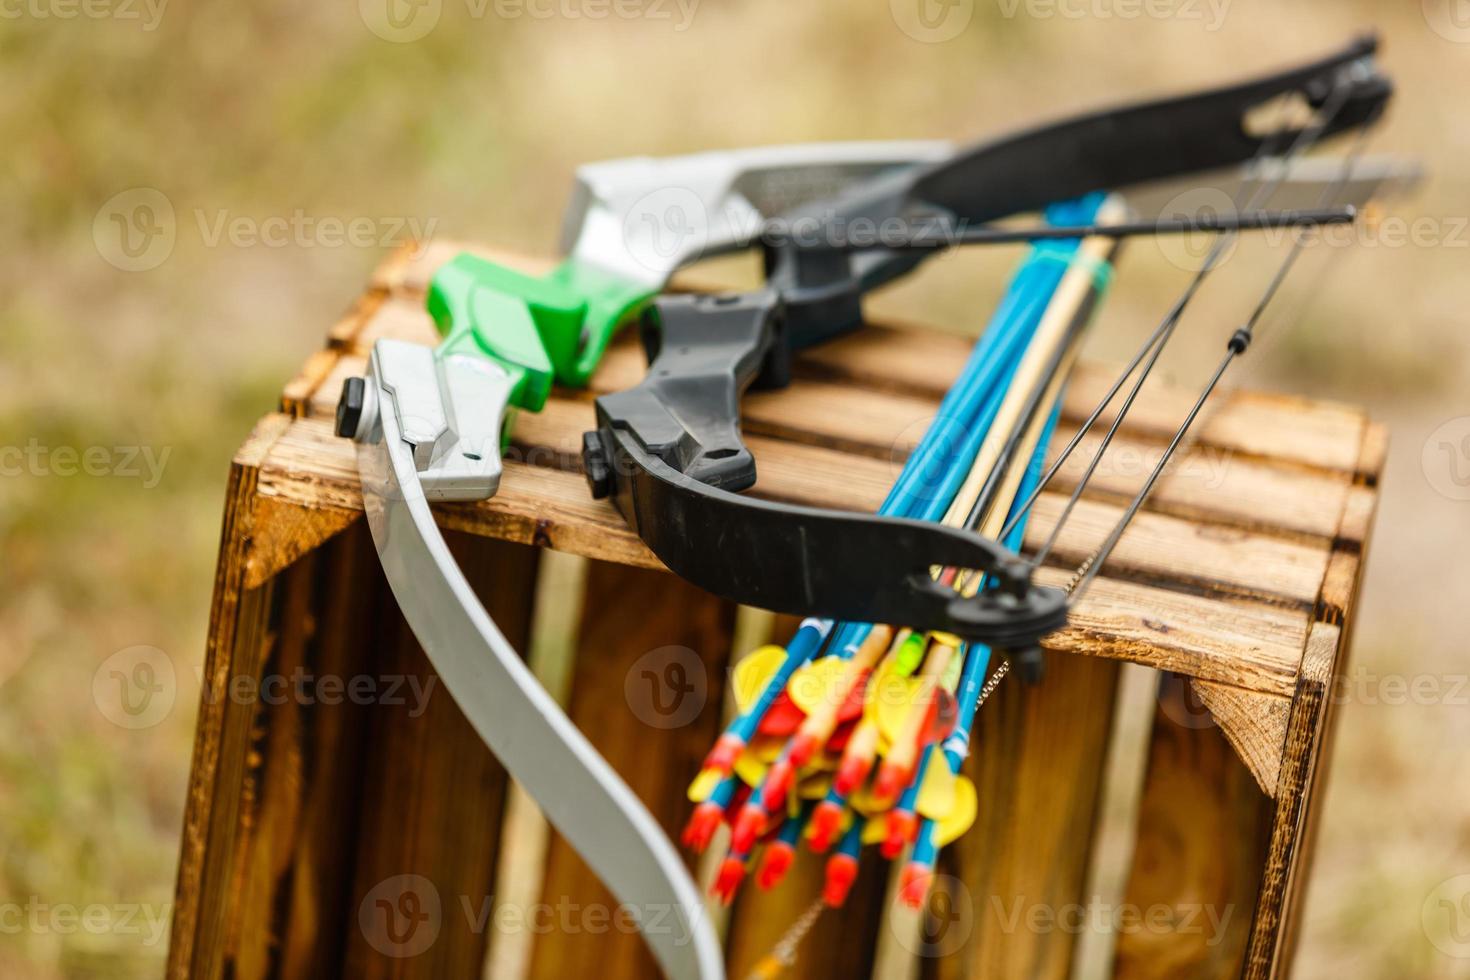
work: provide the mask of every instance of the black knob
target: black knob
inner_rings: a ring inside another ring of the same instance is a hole
[[[361,377],[351,377],[345,380],[336,410],[335,432],[338,437],[351,438],[355,436],[363,411],[366,395],[366,380]]]
[[[1043,680],[1045,673],[1045,658],[1043,650],[1038,645],[1019,650],[1015,655],[1016,665],[1023,680],[1028,686],[1038,684]]]
[[[583,435],[583,457],[584,471],[590,492],[594,499],[603,499],[611,495],[614,489],[614,481],[607,453],[599,432],[590,430]]]

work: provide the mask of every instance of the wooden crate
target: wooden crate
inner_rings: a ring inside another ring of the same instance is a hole
[[[981,793],[978,826],[944,852],[942,888],[956,914],[930,919],[918,957],[885,921],[885,867],[869,860],[847,910],[825,916],[805,945],[796,976],[1067,977],[1078,955],[1077,906],[1119,916],[1103,961],[1118,977],[1268,977],[1288,972],[1331,735],[1331,683],[1341,673],[1385,449],[1385,432],[1352,407],[1230,390],[1216,397],[1193,448],[1163,480],[1065,631],[1048,639],[1049,676],[1035,688],[1008,679],[981,712],[969,771]],[[384,584],[363,522],[352,447],[331,433],[337,390],[382,335],[433,342],[422,296],[430,273],[459,249],[439,244],[393,257],[239,450],[230,474],[182,847],[168,974],[175,978],[474,977],[490,957],[499,976],[635,978],[657,975],[639,940],[595,917],[516,925],[506,881],[555,909],[610,909],[609,896],[562,841],[505,827],[509,780],[448,697],[347,699],[239,697],[234,693],[269,676],[435,679]],[[577,619],[567,709],[672,834],[688,813],[683,790],[720,725],[724,680],[737,626],[761,622],[665,573],[608,503],[591,500],[575,464],[593,393],[631,386],[644,366],[627,337],[612,350],[589,392],[558,392],[540,415],[521,415],[498,497],[437,510],[453,546],[507,637],[524,651],[536,620]],[[791,388],[747,398],[745,426],[760,469],[756,494],[786,501],[873,510],[967,354],[968,341],[915,328],[875,327],[801,356]],[[1055,562],[1076,564],[1099,541],[1193,396],[1152,383],[1120,432],[1119,444],[1056,549]],[[628,672],[650,649],[686,646],[704,665],[709,695],[694,722],[666,731],[638,720],[623,693]],[[724,922],[732,976],[739,976],[818,890],[820,861],[806,858],[775,893],[741,895]],[[367,923],[398,882],[428,880],[441,903],[426,950],[384,949]],[[1160,669],[1164,684],[1128,715],[1150,714],[1136,758],[1118,750],[1120,671],[1125,661]],[[1133,861],[1109,897],[1095,894],[1099,833],[1134,786],[1135,807],[1120,807]],[[581,605],[535,593],[544,548],[588,558]],[[1058,445],[1111,379],[1107,370],[1083,365],[1069,393]],[[1033,545],[1054,521],[1073,472],[1040,501],[1027,535]],[[1128,917],[1165,910],[1151,925]],[[1066,579],[1061,563],[1042,578]]]

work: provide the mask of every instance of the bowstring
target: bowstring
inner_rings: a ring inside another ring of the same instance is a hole
[[[1143,365],[1142,373],[1130,390],[1042,547],[1028,561],[1033,569],[1039,567],[1052,550],[1112,440],[1184,314],[1206,280],[1220,265],[1239,232],[1232,230],[1221,234],[1175,303],[1130,360],[1021,505],[1013,512],[999,536],[1003,539],[1036,502],[1076,450],[1132,375]],[[1253,209],[1270,198],[1289,174],[1293,160],[1320,139],[1322,133],[1341,110],[1350,92],[1350,85],[1339,83],[1312,123],[1299,132],[1271,175],[1264,178],[1259,173],[1281,136],[1279,132],[1266,138],[1247,167],[1247,176],[1231,201],[1236,210]],[[1282,115],[1289,110],[1283,105]]]
[[[1232,363],[1248,349],[1262,318],[1303,253],[1307,243],[1317,233],[1315,229],[1297,229],[1291,245],[1243,324],[1232,335],[1225,353],[1147,478],[1101,545],[1079,565],[1068,587],[1069,603],[1074,606],[1086,592],[1149,495],[1170,461],[1183,443],[1207,401]],[[1333,181],[1320,194],[1321,207],[1335,201],[1349,181],[1365,148],[1372,127],[1365,123],[1358,131]],[[1311,142],[1316,140],[1345,102],[1350,83],[1346,70],[1334,91],[1335,107],[1330,115],[1325,113]],[[1086,484],[1080,483],[1073,497],[1074,501]],[[1060,520],[1048,543],[1054,541],[1060,525]],[[1120,414],[1113,427],[1115,431],[1124,413]]]

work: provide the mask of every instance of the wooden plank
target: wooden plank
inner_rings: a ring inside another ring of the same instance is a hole
[[[1242,528],[1195,522],[1142,510],[1128,526],[1105,566],[1110,576],[1178,588],[1187,584],[1204,591],[1229,592],[1249,597],[1275,599],[1300,608],[1310,608],[1322,584],[1330,553],[1322,542],[1279,537]],[[1119,504],[1083,498],[1075,508],[1053,551],[1053,563],[1074,568],[1095,552],[1123,516]],[[1062,494],[1047,493],[1038,498],[1028,525],[1024,551],[1034,553],[1051,533],[1066,501]]]
[[[1268,840],[1272,808],[1217,727],[1187,701],[1187,687],[1176,677],[1162,687],[1154,726],[1132,870],[1115,923],[1117,942],[1114,965],[1115,980],[1148,980],[1170,978],[1234,978],[1240,974]]]
[[[1277,804],[1243,975],[1247,980],[1284,976],[1288,967],[1282,955],[1286,936],[1284,926],[1291,894],[1298,878],[1306,873],[1306,850],[1303,843],[1314,800],[1310,791],[1318,766],[1323,764],[1321,748],[1326,729],[1325,713],[1330,703],[1331,680],[1336,674],[1336,665],[1341,649],[1341,630],[1334,625],[1315,624],[1309,637],[1288,725],[1276,798]]]
[[[244,589],[244,552],[250,536],[258,471],[254,463],[266,453],[289,419],[263,421],[242,449],[230,471],[201,687],[201,698],[187,793],[167,971],[170,979],[223,977],[234,910],[231,876],[237,855],[241,816],[247,806],[242,789],[252,714],[227,696],[231,678],[238,673],[256,677],[264,658],[264,634],[271,603],[271,588]]]
[[[1184,518],[1241,527],[1330,538],[1341,530],[1341,515],[1353,488],[1348,475],[1279,465],[1196,447],[1179,452],[1156,484],[1148,502],[1149,509]],[[1155,466],[1165,446],[1119,437],[1114,440],[1089,483],[1089,491],[1131,499]],[[1081,477],[1102,439],[1098,432],[1084,438],[1053,481],[1052,489],[1071,491]],[[1049,466],[1076,431],[1068,425],[1060,425],[1050,447]]]
[[[568,714],[624,779],[669,834],[676,837],[689,812],[686,788],[719,731],[726,668],[734,625],[735,607],[664,573],[597,562],[588,571]],[[543,907],[560,910],[534,944],[530,974],[534,978],[597,977],[601,980],[638,980],[659,975],[657,965],[615,900],[559,834],[552,834],[541,898]],[[660,917],[670,929],[678,927],[665,910],[650,909],[637,912]]]
[[[1289,697],[1295,685],[1308,624],[1306,613],[1262,604],[1241,601],[1223,602],[1099,577],[1070,614],[1070,626],[1045,638],[1042,645],[1049,650],[1131,661],[1251,691]],[[1069,573],[1043,568],[1037,573],[1037,582],[1061,588],[1071,577]]]
[[[299,824],[292,853],[277,859],[278,883],[268,904],[274,913],[273,935],[280,938],[276,973],[282,980],[306,980],[333,975],[340,967],[343,939],[355,910],[348,905],[359,818],[360,779],[369,765],[362,752],[369,711],[345,698],[340,704],[313,704],[303,725],[298,784],[286,779],[271,779],[272,790],[300,792]],[[321,551],[314,601],[305,611],[313,635],[307,661],[314,676],[350,678],[362,670],[361,651],[393,612],[375,562],[375,552],[365,523],[360,522]],[[363,598],[369,594],[380,598],[365,616]]]
[[[782,980],[830,980],[835,977],[867,977],[873,973],[874,954],[886,918],[885,889],[890,863],[882,859],[875,848],[867,848],[861,857],[858,876],[842,909],[824,911],[801,944],[796,964],[782,975]],[[822,893],[826,858],[801,848],[784,881],[770,891],[761,891],[752,881],[741,886],[726,935],[727,977],[749,978],[757,962],[772,951],[794,921],[806,912]]]
[[[1030,687],[1014,677],[1004,680],[978,715],[972,754],[964,769],[975,781],[982,805],[975,826],[941,853],[941,877],[917,951],[922,977],[944,980],[986,980],[993,977],[1067,978],[1077,934],[1072,927],[1072,912],[1088,902],[1083,893],[1097,817],[1104,759],[1117,689],[1118,665],[1095,659],[1052,656],[1044,682]]]
[[[1279,781],[1281,758],[1291,706],[1290,698],[1252,692],[1197,679],[1190,683],[1200,702],[1221,729],[1227,740],[1255,778],[1258,786],[1268,796],[1274,798]]]
[[[373,704],[364,752],[373,765],[363,773],[357,804],[361,812],[361,832],[355,859],[355,877],[345,905],[350,912],[341,961],[343,975],[366,980],[477,976],[491,935],[483,912],[493,900],[499,824],[507,785],[507,776],[448,693],[386,593],[380,603],[395,613],[395,622],[362,654],[373,661],[380,676],[405,679],[401,690],[422,693]],[[448,535],[451,550],[507,640],[523,651],[529,632],[537,551],[520,545]]]

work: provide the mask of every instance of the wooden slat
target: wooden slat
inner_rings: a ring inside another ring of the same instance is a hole
[[[373,764],[358,773],[361,828],[347,907],[352,913],[343,940],[341,972],[351,978],[409,980],[477,975],[491,934],[477,916],[493,899],[499,825],[509,778],[441,683],[406,623],[396,619],[370,648],[380,676],[405,678],[404,691],[424,693],[372,704],[364,754]],[[449,535],[447,540],[465,575],[510,643],[523,651],[528,640],[538,552],[520,545]],[[380,594],[381,605],[397,612],[387,594]]]
[[[1177,678],[1162,689],[1155,720],[1132,869],[1122,904],[1132,919],[1117,922],[1115,980],[1170,980],[1177,977],[1228,979],[1240,975],[1267,844],[1272,808],[1216,726],[1185,702],[1186,688]]]
[[[167,973],[174,980],[196,977],[216,978],[224,975],[230,932],[238,913],[230,879],[239,855],[242,813],[247,807],[243,786],[253,713],[227,695],[233,675],[258,676],[264,662],[266,625],[272,600],[272,587],[244,589],[244,552],[251,533],[258,470],[254,465],[289,422],[284,416],[257,427],[230,471],[201,688],[201,699],[186,801]]]
[[[341,705],[321,705],[312,712],[302,745],[299,791],[304,797],[301,806],[301,829],[291,861],[280,861],[274,871],[285,878],[284,895],[269,901],[277,921],[273,933],[280,939],[278,976],[284,980],[303,980],[330,975],[340,967],[343,938],[350,926],[353,913],[347,903],[358,836],[360,778],[368,763],[362,751],[369,710],[345,700]],[[364,616],[362,597],[386,592],[375,564],[375,552],[365,523],[360,522],[322,551],[314,607],[307,612],[313,621],[312,670],[319,676],[351,677],[362,670],[361,651],[392,613],[392,606],[381,603]],[[291,786],[285,779],[273,788],[279,793]]]
[[[1083,892],[1096,822],[1104,759],[1117,689],[1118,666],[1094,659],[1051,657],[1043,684],[1028,686],[1015,677],[1004,680],[978,715],[972,755],[964,770],[975,780],[981,805],[976,825],[941,853],[941,872],[948,875],[925,928],[919,955],[921,976],[935,980],[988,980],[993,977],[1067,978],[1077,933],[1062,916],[1088,900]],[[1036,927],[1036,916],[1049,916],[1050,927]]]
[[[1310,792],[1319,765],[1325,765],[1320,748],[1326,730],[1325,713],[1330,704],[1331,684],[1341,652],[1341,630],[1334,625],[1315,624],[1308,641],[1287,730],[1277,794],[1277,806],[1243,976],[1248,980],[1285,976],[1288,964],[1284,961],[1285,920],[1289,912],[1288,899],[1307,867],[1304,841],[1314,800]]]
[[[673,837],[689,813],[685,788],[698,771],[703,755],[718,733],[726,667],[734,623],[735,607],[660,572],[599,562],[589,568],[568,714]],[[553,918],[549,931],[537,937],[530,972],[532,978],[597,977],[601,980],[638,980],[659,975],[656,963],[626,919],[618,921],[617,902],[560,836],[553,833],[540,902],[552,909],[572,909],[571,916]],[[638,910],[649,917],[667,915],[668,910]],[[679,928],[671,917],[666,927]]]

